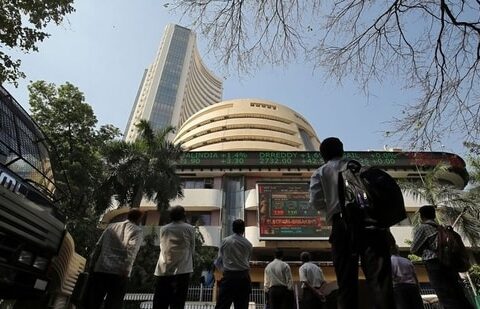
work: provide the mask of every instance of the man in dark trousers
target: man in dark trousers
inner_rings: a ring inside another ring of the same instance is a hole
[[[325,307],[324,303],[326,300],[325,295],[319,296],[319,292],[315,291],[322,287],[326,283],[324,277],[323,273],[320,267],[315,264],[311,261],[311,254],[308,252],[301,252],[300,259],[302,263],[299,269],[299,279],[302,285],[302,297],[300,305],[300,309],[321,309]]]
[[[193,257],[195,246],[195,231],[193,226],[185,222],[185,209],[181,206],[174,206],[169,209],[171,222],[160,229],[160,253],[154,274],[156,278],[156,282],[153,303],[153,309],[183,309],[186,301],[190,276],[193,271]]]
[[[132,268],[135,259],[143,240],[143,234],[142,229],[139,225],[143,215],[141,211],[137,209],[133,209],[128,213],[127,220],[120,222],[109,224],[102,234],[95,247],[92,256],[93,274],[89,281],[91,284],[89,291],[88,304],[87,308],[92,309],[100,308],[103,302],[105,309],[115,309],[122,308],[123,298],[126,291],[128,281]]]
[[[448,309],[474,309],[467,299],[462,288],[460,278],[458,273],[450,268],[441,264],[436,253],[437,247],[437,228],[438,224],[435,222],[436,214],[434,206],[430,205],[426,205],[419,208],[421,223],[414,231],[413,240],[411,246],[411,252],[422,257],[430,282],[438,297],[439,301],[443,308]]]
[[[264,287],[265,291],[268,296],[269,309],[291,309],[293,304],[293,280],[290,266],[286,262],[282,261],[283,257],[283,251],[280,249],[275,249],[274,260],[267,265],[264,272]]]
[[[249,297],[251,290],[251,282],[249,272],[250,268],[249,263],[252,252],[252,244],[243,236],[245,229],[245,224],[243,220],[239,219],[232,222],[233,234],[223,239],[219,250],[219,254],[216,263],[217,267],[223,271],[223,277],[219,284],[219,293],[215,309],[229,309],[233,302],[235,309],[248,309]]]
[[[322,141],[319,152],[326,163],[316,170],[310,179],[310,203],[317,209],[326,213],[326,220],[332,227],[329,241],[332,247],[332,256],[338,284],[338,309],[355,309],[359,307],[358,300],[358,262],[360,257],[361,264],[371,296],[377,309],[389,309],[394,308],[391,268],[388,235],[388,230],[370,226],[353,227],[351,223],[346,221],[342,209],[339,193],[338,175],[346,166],[348,160],[343,159],[344,150],[342,142],[337,137],[331,137]]]

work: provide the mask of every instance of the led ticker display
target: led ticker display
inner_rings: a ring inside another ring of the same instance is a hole
[[[179,167],[233,167],[237,168],[242,167],[267,167],[271,168],[280,167],[294,167],[298,168],[302,167],[313,168],[320,166],[323,162],[319,152],[285,152],[263,151],[219,151],[215,152],[186,152],[183,156],[178,164]],[[458,156],[454,154],[439,152],[389,152],[367,151],[359,151],[357,152],[345,152],[345,157],[357,160],[363,165],[385,167],[431,167],[435,166],[439,163],[446,163],[453,167],[461,169],[465,169],[465,162]]]
[[[323,218],[317,210],[310,206],[309,201],[308,183],[257,183],[258,204],[259,240],[273,240],[277,239],[296,240],[326,239],[329,235],[330,227],[326,227],[324,223]]]

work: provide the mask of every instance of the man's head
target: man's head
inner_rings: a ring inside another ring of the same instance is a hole
[[[169,216],[171,221],[178,221],[185,220],[186,216],[184,207],[178,205],[176,206],[170,207],[169,212]]]
[[[283,257],[283,250],[277,248],[274,253],[274,257],[277,259],[282,259]]]
[[[311,256],[309,252],[303,252],[300,254],[300,258],[303,263],[305,263],[311,261]]]
[[[339,158],[343,156],[344,152],[343,147],[343,143],[338,138],[334,137],[330,137],[325,139],[321,142],[320,149],[320,151],[321,155],[325,162],[327,162],[332,159],[337,157]]]
[[[128,212],[127,219],[133,223],[138,224],[136,225],[140,224],[141,221],[143,216],[143,212],[138,209],[134,208],[135,209],[132,209]]]
[[[245,230],[245,224],[243,220],[241,219],[237,219],[233,221],[232,225],[232,229],[234,233],[239,234],[243,234]]]
[[[434,220],[436,216],[435,211],[435,207],[432,205],[426,205],[421,207],[420,207],[419,211],[421,220]]]

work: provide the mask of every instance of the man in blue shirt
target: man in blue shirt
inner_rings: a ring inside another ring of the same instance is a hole
[[[398,246],[394,245],[391,250],[392,252],[391,259],[393,287],[396,306],[396,309],[423,309],[423,302],[420,293],[420,291],[414,265],[409,259],[402,257],[399,254]]]

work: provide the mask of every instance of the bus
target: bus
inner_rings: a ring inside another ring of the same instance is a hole
[[[53,261],[59,254],[66,232],[65,217],[57,210],[58,194],[49,154],[49,145],[45,136],[40,129],[27,113],[6,90],[0,84],[0,299],[34,299],[43,297],[47,292],[52,280],[55,280],[53,274]]]

